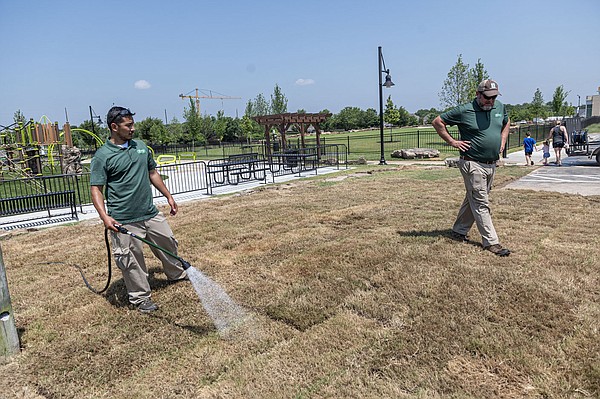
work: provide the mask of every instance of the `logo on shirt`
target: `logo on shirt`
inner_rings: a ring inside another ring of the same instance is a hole
[[[137,149],[137,153],[140,154],[145,154],[146,152],[146,150],[144,149]]]
[[[499,118],[497,117],[502,117],[502,114],[498,113],[494,114],[494,117]]]

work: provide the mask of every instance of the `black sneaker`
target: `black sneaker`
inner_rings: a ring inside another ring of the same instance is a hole
[[[501,257],[505,257],[509,255],[511,252],[508,248],[504,248],[499,244],[495,244],[490,246],[484,247],[484,251],[485,250],[489,251],[496,255]]]
[[[451,238],[456,241],[463,242],[468,242],[468,236],[466,235],[461,234],[454,231],[452,231]]]
[[[153,302],[149,299],[147,299],[137,305],[137,310],[143,313],[149,313],[158,310],[158,305]]]

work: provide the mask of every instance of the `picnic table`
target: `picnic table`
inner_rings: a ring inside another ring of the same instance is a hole
[[[247,154],[238,154],[230,155],[226,158],[209,161],[207,167],[209,176],[214,183],[219,184],[227,184],[238,185],[241,181],[258,180],[266,180],[266,172],[270,168],[265,164],[265,160],[257,153],[249,153]]]

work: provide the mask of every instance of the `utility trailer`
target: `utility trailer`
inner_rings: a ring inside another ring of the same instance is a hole
[[[594,158],[599,166],[600,164],[600,135],[589,135],[586,129],[577,131],[576,130],[569,133],[569,145],[566,150],[568,157],[581,156],[586,156],[590,159]]]

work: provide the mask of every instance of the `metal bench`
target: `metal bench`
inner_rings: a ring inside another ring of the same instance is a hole
[[[52,192],[7,198],[0,199],[0,226],[11,224],[3,229],[11,229],[19,227],[26,227],[45,224],[45,221],[31,222],[36,220],[46,219],[46,222],[57,217],[64,216],[69,216],[64,220],[78,220],[76,205],[75,190],[66,190],[68,191]],[[6,217],[26,214],[31,216],[24,219],[16,220],[11,220],[1,219]],[[51,212],[57,210],[59,212]]]

